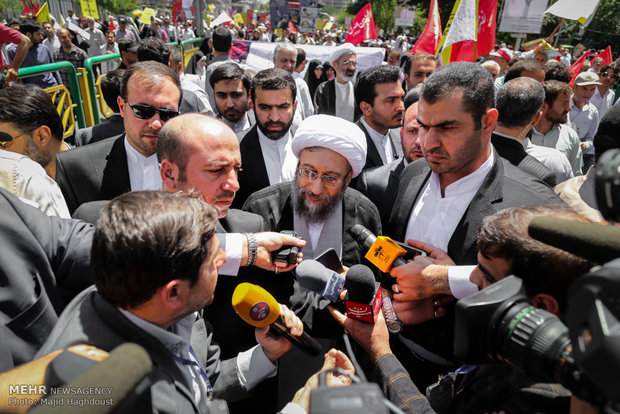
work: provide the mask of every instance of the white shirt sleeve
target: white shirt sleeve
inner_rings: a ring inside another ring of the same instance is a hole
[[[448,269],[448,279],[451,291],[453,296],[458,299],[464,298],[478,292],[478,286],[473,283],[469,280],[470,275],[476,267],[475,265],[469,265],[467,266],[450,266]]]
[[[215,233],[220,242],[220,247],[225,253],[227,258],[226,262],[218,269],[218,275],[237,276],[241,263],[243,240],[242,241],[243,235],[239,233]]]
[[[256,385],[265,379],[275,376],[277,373],[277,366],[266,357],[261,345],[257,345],[246,351],[239,353],[237,357],[237,374],[240,382],[244,389],[249,390],[253,389]]]
[[[280,414],[307,414],[305,410],[299,405],[297,403],[289,402],[280,412]]]

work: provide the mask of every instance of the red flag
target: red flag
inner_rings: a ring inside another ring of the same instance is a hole
[[[585,52],[582,55],[569,69],[570,74],[571,72],[572,78],[569,84],[572,88],[573,86],[576,78],[582,70],[583,65],[589,54],[590,50],[589,49]]]
[[[173,22],[177,22],[177,17],[182,11],[182,0],[173,0],[172,3],[172,20]]]
[[[345,40],[346,43],[350,43],[356,45],[367,39],[377,39],[377,37],[374,19],[372,12],[371,4],[369,3],[358,12],[353,21]]]
[[[474,61],[480,57],[485,55],[493,50],[495,43],[496,26],[497,0],[479,0],[478,24],[477,41],[469,40],[453,44],[450,62],[457,61]],[[474,44],[476,48],[475,58],[474,56]]]
[[[289,33],[296,33],[296,29],[292,21],[290,20],[289,19],[288,25],[288,29]]]
[[[110,19],[109,30],[112,31],[116,29],[116,26],[114,22],[114,17],[110,16]]]
[[[431,0],[431,4],[429,9],[429,13],[427,23],[423,32],[416,42],[410,52],[412,54],[425,52],[430,54],[435,55],[442,38],[442,29],[440,17],[438,9],[437,0]]]
[[[612,63],[613,61],[611,49],[611,46],[607,46],[607,48],[602,52],[595,57],[599,57],[603,58],[603,62],[601,66],[603,66]]]

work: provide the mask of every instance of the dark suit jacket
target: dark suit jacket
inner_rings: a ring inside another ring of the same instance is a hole
[[[101,141],[105,139],[123,134],[125,130],[123,118],[120,114],[113,114],[110,118],[102,120],[100,123],[91,127],[81,129],[76,132],[75,137],[75,146],[82,146]]]
[[[110,200],[115,197],[131,190],[126,151],[124,145],[124,134],[117,137],[112,137],[96,143],[56,154],[57,167],[56,180],[63,194],[71,214],[75,211],[78,206],[86,202],[98,200]]]
[[[79,294],[68,306],[39,353],[39,357],[55,350],[62,349],[77,343],[88,343],[109,352],[123,343],[132,342],[142,346],[148,353],[153,363],[152,372],[148,375],[151,382],[151,400],[153,412],[184,413],[205,412],[205,407],[198,407],[194,401],[192,387],[184,374],[177,365],[170,352],[162,343],[127,319],[120,311],[101,296],[94,286]],[[219,357],[219,347],[213,343],[209,327],[204,323],[204,319],[197,319],[192,334],[192,346],[200,363],[205,367],[217,398],[237,399],[247,395],[238,381],[236,370],[236,359],[221,361]]]
[[[240,148],[242,163],[242,169],[238,175],[238,179],[240,188],[235,195],[232,206],[235,208],[241,208],[249,195],[257,191],[270,185],[266,167],[260,144],[257,129],[259,125],[254,125],[243,137],[240,143]]]
[[[544,182],[552,188],[556,186],[556,175],[547,167],[535,158],[528,154],[520,143],[514,140],[493,133],[491,140],[493,146],[499,155],[507,160],[514,165]]]
[[[519,169],[500,157],[495,151],[495,161],[491,169],[457,226],[448,244],[448,253],[457,265],[471,265],[477,263],[477,232],[484,218],[506,208],[513,207],[562,203],[561,199],[543,182]],[[397,195],[389,222],[386,234],[398,241],[403,241],[410,216],[417,198],[431,174],[430,168],[423,158],[410,164],[402,173]],[[444,317],[413,326],[406,326],[403,334],[430,351],[442,356],[448,360],[452,359],[454,315],[452,306],[448,306],[448,314]]]
[[[402,172],[405,168],[403,158],[399,158],[388,164],[378,167],[362,171],[356,181],[356,189],[370,199],[377,207],[381,218],[382,228],[387,228],[391,212],[397,193],[399,180]]]
[[[335,116],[336,112],[335,103],[335,85],[336,79],[324,82],[319,85],[317,89],[313,98],[314,102],[315,112],[317,114],[325,114]]]
[[[27,205],[5,190],[0,188],[0,244],[2,252],[0,256],[0,315],[3,331],[0,341],[9,352],[0,353],[0,372],[29,361],[45,341],[65,306],[81,291],[92,284],[92,273],[90,267],[90,249],[94,227],[83,222],[48,216],[37,209]]]
[[[355,123],[365,133],[367,144],[367,154],[364,169],[366,169],[383,166],[384,164],[374,142],[371,138],[367,130],[360,119]],[[396,159],[400,159],[403,157],[402,146],[398,135],[394,130],[389,130],[389,136],[391,143],[392,149]]]

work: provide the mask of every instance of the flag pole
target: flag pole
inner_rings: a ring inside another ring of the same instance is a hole
[[[552,32],[548,37],[546,40],[548,43],[552,43],[550,41],[555,34],[560,28],[566,20],[564,17],[561,21]]]

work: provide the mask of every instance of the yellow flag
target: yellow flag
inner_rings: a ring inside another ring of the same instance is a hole
[[[213,4],[208,4],[208,8],[211,13],[213,13],[215,8]]]
[[[80,3],[82,11],[82,15],[85,16],[89,16],[95,19],[99,19],[99,17],[96,0],[80,0]]]
[[[46,22],[50,22],[49,8],[47,2],[45,2],[41,8],[39,10],[36,15],[36,21],[41,23]]]
[[[140,21],[141,22],[145,24],[150,24],[151,22],[151,17],[155,17],[157,14],[157,9],[149,8],[150,7],[145,7],[143,11],[141,16]]]

